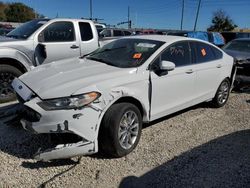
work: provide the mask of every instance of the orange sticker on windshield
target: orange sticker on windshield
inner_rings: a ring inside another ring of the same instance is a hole
[[[204,48],[201,50],[202,56],[206,56],[206,50]]]
[[[133,55],[133,59],[140,59],[142,55],[142,53],[136,53]]]

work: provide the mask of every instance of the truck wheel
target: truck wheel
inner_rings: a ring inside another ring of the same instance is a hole
[[[15,100],[16,98],[14,91],[11,85],[12,82],[15,77],[18,77],[23,74],[22,73],[20,70],[12,66],[8,65],[0,65],[0,103],[2,103]]]
[[[103,118],[102,124],[100,128],[99,141],[99,145],[101,150],[108,155],[114,157],[121,157],[126,155],[133,151],[137,145],[139,141],[141,135],[142,123],[142,118],[141,114],[139,110],[135,105],[128,103],[119,103],[111,106],[106,113]]]
[[[228,79],[224,79],[220,85],[212,102],[213,102],[213,105],[217,108],[221,107],[225,105],[229,97],[230,89],[230,81]]]

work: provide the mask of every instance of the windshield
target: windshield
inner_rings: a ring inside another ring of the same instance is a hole
[[[27,22],[13,30],[13,31],[10,32],[5,36],[19,39],[26,39],[30,36],[39,28],[47,22],[50,20],[48,19],[37,19]]]
[[[158,48],[164,44],[164,42],[152,40],[138,39],[134,39],[136,38],[131,39],[127,38],[128,39],[122,39],[116,40],[100,48],[88,56],[87,59],[95,60],[104,63],[114,66],[122,68],[137,67],[143,64]]]
[[[223,49],[226,50],[232,50],[237,51],[250,53],[250,40],[248,41],[239,40],[237,41],[233,41],[227,44]]]

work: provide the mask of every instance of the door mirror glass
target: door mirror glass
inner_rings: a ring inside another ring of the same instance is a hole
[[[38,36],[38,42],[44,42],[44,32],[41,32]]]
[[[159,65],[160,70],[165,71],[171,71],[175,69],[175,64],[172,62],[163,60],[163,61],[160,62],[160,67]]]

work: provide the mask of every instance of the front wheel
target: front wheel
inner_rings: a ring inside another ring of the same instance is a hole
[[[137,145],[139,141],[141,135],[142,123],[142,118],[141,114],[139,110],[135,105],[128,103],[119,103],[111,106],[104,116],[100,129],[99,139],[99,143],[100,149],[108,155],[115,157],[121,157],[126,155],[133,151]]]
[[[218,108],[224,106],[226,103],[229,97],[230,89],[230,81],[228,79],[224,79],[226,80],[223,80],[218,89],[214,98],[212,102],[213,102],[214,106]]]
[[[12,82],[15,77],[18,77],[23,74],[22,73],[20,70],[10,65],[0,65],[0,103],[2,103],[15,100],[16,98],[16,96],[13,89],[11,85]]]

